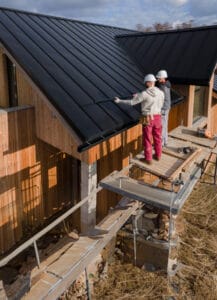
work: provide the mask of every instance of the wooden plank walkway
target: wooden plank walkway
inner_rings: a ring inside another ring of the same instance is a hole
[[[217,155],[217,145],[213,150],[212,148],[212,153],[216,155]]]
[[[78,277],[91,262],[102,250],[115,235],[117,232],[129,218],[138,208],[140,204],[136,201],[133,201],[128,198],[123,198],[119,203],[119,204],[102,222],[98,224],[95,230],[104,233],[96,237],[91,237],[91,231],[89,236],[81,236],[79,240],[72,245],[60,258],[52,263],[41,275],[40,279],[22,299],[28,300],[43,299],[49,300],[57,299]]]
[[[216,144],[216,141],[203,137],[199,137],[196,129],[194,128],[190,128],[182,126],[180,126],[169,132],[169,136],[174,137],[178,139],[183,140],[194,143],[205,147],[214,148]]]
[[[131,163],[136,165],[141,168],[149,172],[162,178],[167,180],[172,181],[178,178],[180,173],[186,171],[197,159],[202,149],[198,146],[199,147],[192,146],[192,144],[188,143],[188,146],[192,147],[193,151],[194,152],[186,154],[180,153],[178,151],[179,148],[187,147],[183,141],[178,142],[179,147],[174,146],[174,141],[173,141],[173,146],[169,145],[168,147],[164,149],[160,161],[153,160],[152,164],[149,165],[141,161],[143,154],[139,154],[133,159],[131,159]]]
[[[159,207],[170,211],[171,207],[174,213],[177,214],[189,194],[200,177],[201,175],[201,167],[203,160],[207,158],[211,152],[215,141],[202,138],[207,142],[206,147],[198,144],[203,142],[197,140],[197,144],[191,142],[192,138],[188,136],[189,140],[178,139],[173,137],[169,137],[168,147],[164,148],[161,159],[160,161],[153,160],[151,165],[147,164],[140,159],[144,158],[143,153],[139,154],[130,160],[131,168],[137,168],[144,171],[143,174],[138,172],[138,180],[134,175],[132,179],[130,171],[124,175],[122,171],[117,171],[101,181],[100,185],[104,188],[128,197],[150,204],[155,207]],[[151,183],[147,175],[153,175],[158,178]],[[190,147],[190,153],[183,153],[184,147]],[[159,181],[161,179],[166,179],[166,184]],[[197,137],[192,139],[196,142]],[[168,183],[170,183],[170,187],[168,190]],[[172,190],[174,187],[174,193]]]
[[[153,160],[153,164],[149,165],[141,161],[141,158],[144,158],[143,154],[138,154],[135,158],[130,160],[132,164],[134,164],[149,172],[162,178],[167,179],[173,180],[174,179],[174,175],[176,176],[176,174],[174,174],[178,168],[182,165],[184,159],[172,156],[171,155],[166,153],[162,153],[161,161],[157,161]]]
[[[216,145],[216,141],[203,137],[199,137],[195,128],[189,128],[182,126],[180,126],[173,130],[169,133],[168,146],[163,148],[161,160],[157,161],[153,160],[153,164],[149,165],[141,161],[141,158],[143,158],[143,154],[138,154],[135,158],[131,159],[131,163],[136,165],[142,169],[161,178],[166,179],[170,181],[176,180],[181,172],[186,172],[190,169],[196,164],[201,163],[202,161],[211,151]],[[194,151],[186,154],[179,150],[185,147],[190,147]]]

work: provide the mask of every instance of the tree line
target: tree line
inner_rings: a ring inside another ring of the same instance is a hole
[[[176,29],[181,29],[190,28],[194,27],[194,20],[188,20],[190,21],[180,23],[175,25],[172,24],[168,22],[161,23],[159,22],[154,23],[152,26],[145,26],[140,23],[136,25],[136,30],[138,31],[145,32],[162,31]],[[212,24],[215,25],[217,24],[217,23]],[[205,26],[207,25],[203,25],[201,26]]]

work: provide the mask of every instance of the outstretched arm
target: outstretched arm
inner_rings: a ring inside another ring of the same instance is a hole
[[[119,99],[121,98],[115,97],[114,102],[117,103],[122,103],[133,106],[134,105],[135,105],[142,102],[144,100],[142,94],[143,93],[140,93],[136,94],[132,99],[124,100]]]

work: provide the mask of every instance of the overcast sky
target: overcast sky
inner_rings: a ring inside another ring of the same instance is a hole
[[[140,23],[145,26],[150,26],[156,22],[169,22],[173,24],[194,20],[195,25],[212,24],[217,22],[217,0],[0,0],[0,6],[48,14],[60,16],[103,24],[135,29],[136,25]]]

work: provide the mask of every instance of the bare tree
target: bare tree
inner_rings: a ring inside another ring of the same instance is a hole
[[[139,31],[144,32],[164,31],[166,30],[179,29],[192,28],[194,24],[194,20],[188,20],[190,21],[180,23],[175,26],[174,26],[168,22],[161,23],[159,22],[154,23],[152,26],[145,26],[140,23],[136,25],[136,29]]]
[[[187,21],[189,22],[184,22],[177,25],[176,26],[175,28],[177,29],[181,29],[192,28],[193,26],[193,22],[195,21],[192,20]]]
[[[173,29],[173,26],[168,22],[164,22],[166,23],[154,23],[153,25],[154,31],[162,31],[169,30]]]
[[[143,25],[139,23],[139,24],[136,25],[136,30],[138,31],[145,32],[149,32],[153,31],[153,27],[152,26],[148,27],[146,27]]]

